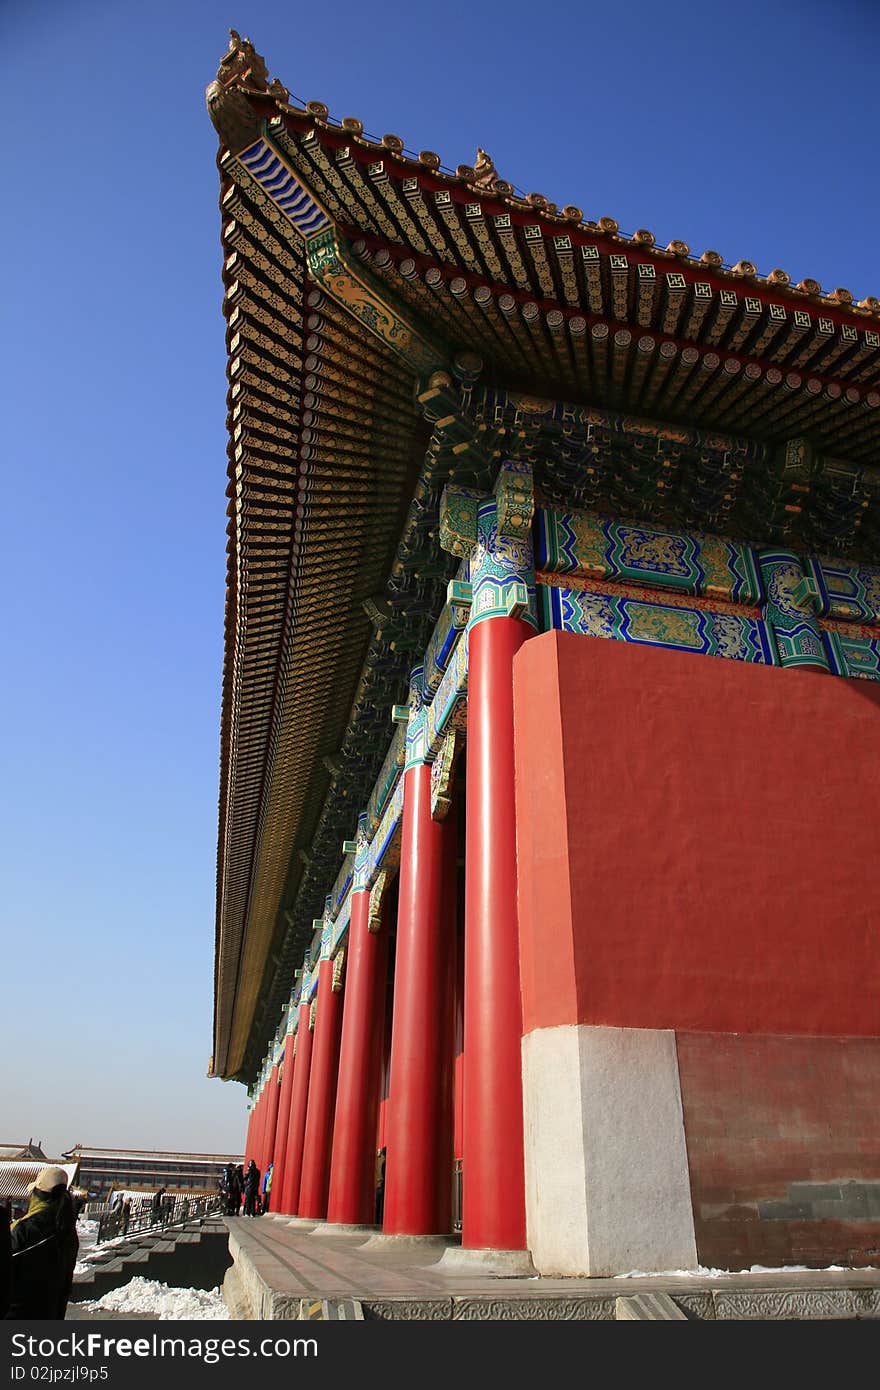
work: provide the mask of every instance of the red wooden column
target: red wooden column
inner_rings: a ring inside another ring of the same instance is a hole
[[[365,876],[367,842],[362,828],[358,844],[348,937],[345,991],[327,1217],[330,1222],[367,1225],[375,1220],[375,1144],[383,1053],[387,962],[389,930],[380,901],[384,879],[379,882],[371,920],[371,890],[360,886]]]
[[[467,816],[465,870],[465,942],[462,1244],[468,1248],[522,1249],[526,1248],[521,1050],[522,1021],[517,924],[512,682],[512,658],[529,634],[521,620],[498,617],[480,624],[470,632],[467,764]]]
[[[441,539],[454,553],[469,554],[472,601],[468,638],[467,805],[466,812],[462,1246],[471,1249],[525,1250],[526,1244],[521,1044],[522,1026],[517,915],[516,830],[514,790],[513,657],[534,630],[534,565],[530,531],[534,505],[531,473],[527,465],[505,461],[499,473],[493,497],[475,506],[474,498],[447,488],[441,519]]]
[[[280,1212],[291,1215],[297,1215],[302,1171],[303,1148],[309,1088],[313,1037],[310,1020],[311,1005],[307,1002],[300,1004],[293,1067],[293,1080],[284,1177],[280,1204],[275,1208]]]
[[[261,1101],[261,1111],[255,1156],[255,1161],[262,1175],[263,1167],[263,1158],[265,1150],[266,1131],[268,1118],[271,1072],[268,1072],[265,1077],[262,1090]]]
[[[290,1113],[295,1065],[294,1061],[295,1035],[292,1029],[293,1014],[290,1014],[290,1030],[287,1034],[282,1065],[282,1073],[273,1160],[274,1164],[271,1198],[271,1209],[277,1211],[281,1210],[288,1145]]]
[[[421,705],[422,668],[417,668],[412,677],[405,772],[394,992],[383,1231],[388,1234],[426,1235],[448,1233],[451,1228],[452,1141],[452,1002],[450,962],[454,960],[454,905],[455,893],[454,873],[450,885],[448,840],[455,835],[454,822],[432,819],[431,766],[425,762],[424,711]]]
[[[262,1149],[262,1163],[257,1163],[263,1175],[273,1158],[280,1093],[278,1078],[279,1064],[273,1064],[268,1083],[267,1108],[267,1114]]]
[[[316,1018],[305,1133],[299,1203],[299,1215],[322,1220],[326,1215],[339,1052],[342,1006],[341,981],[338,988],[334,988],[334,961],[323,958],[320,965]]]

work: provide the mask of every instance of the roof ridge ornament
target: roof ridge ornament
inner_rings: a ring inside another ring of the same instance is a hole
[[[231,29],[228,49],[220,61],[216,78],[206,89],[206,102],[209,115],[221,140],[235,155],[255,141],[260,133],[260,119],[248,99],[248,92],[264,94],[286,102],[289,98],[289,91],[276,79],[269,83],[266,63],[249,38],[241,36],[235,29]]]
[[[220,60],[217,76],[217,81],[228,87],[233,80],[256,90],[266,91],[268,87],[268,70],[264,60],[256,51],[253,44],[249,38],[244,38],[234,29],[230,29],[230,39],[227,52]]]
[[[473,167],[473,177],[470,181],[474,187],[487,192],[493,192],[498,191],[498,185],[507,186],[505,181],[500,179],[491,156],[482,148],[478,146]]]

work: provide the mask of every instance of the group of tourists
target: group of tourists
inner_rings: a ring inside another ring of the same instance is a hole
[[[273,1165],[270,1161],[264,1174],[260,1173],[254,1159],[250,1159],[246,1169],[241,1164],[227,1163],[220,1172],[219,1189],[224,1205],[225,1214],[235,1216],[242,1214],[246,1216],[257,1216],[270,1211]]]
[[[0,1208],[0,1317],[8,1319],[64,1319],[67,1309],[79,1247],[76,1225],[76,1211],[68,1189],[68,1175],[61,1167],[49,1166],[43,1168],[30,1188],[27,1211],[10,1225],[8,1208]]]

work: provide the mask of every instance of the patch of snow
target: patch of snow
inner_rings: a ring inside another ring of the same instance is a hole
[[[793,1265],[781,1267],[770,1267],[754,1264],[748,1269],[734,1270],[710,1268],[699,1266],[695,1269],[685,1269],[657,1271],[632,1270],[615,1277],[624,1278],[645,1278],[658,1277],[719,1278],[730,1277],[735,1274],[741,1275],[752,1274],[784,1274],[796,1272],[806,1272],[816,1274],[827,1272],[854,1272],[851,1267],[833,1265],[821,1268],[799,1265]],[[857,1272],[876,1272],[878,1267],[858,1267]]]
[[[95,1245],[98,1239],[99,1225],[99,1221],[81,1217],[77,1220],[77,1231],[81,1249],[89,1248]]]
[[[80,1305],[91,1312],[112,1311],[150,1314],[158,1320],[230,1320],[230,1314],[224,1302],[219,1288],[208,1291],[192,1288],[173,1288],[161,1282],[138,1276],[125,1285],[110,1291],[100,1299],[86,1302]]]

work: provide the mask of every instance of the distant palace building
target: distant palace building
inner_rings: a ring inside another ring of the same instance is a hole
[[[42,1149],[41,1141],[34,1142],[31,1137],[26,1144],[20,1143],[6,1143],[0,1144],[0,1160],[48,1161],[47,1156]]]
[[[65,1159],[79,1163],[79,1184],[98,1198],[115,1189],[154,1191],[163,1186],[170,1192],[194,1192],[216,1193],[221,1168],[228,1162],[243,1162],[241,1155],[105,1149],[77,1145],[63,1155]]]
[[[460,1202],[462,1251],[516,1252],[544,1275],[598,1275],[702,1267],[875,1265],[880,1238],[880,431],[880,301],[688,248],[513,188],[484,151],[452,173],[393,134],[369,139],[360,120],[294,102],[248,41],[235,33],[206,99],[217,132],[228,358],[228,542],[215,968],[214,1073],[249,1087],[248,1157],[274,1162],[273,1209],[334,1224],[373,1223],[378,1150],[386,1150],[383,1232],[403,1237],[451,1232]],[[610,115],[585,105],[584,131],[559,130],[583,165]],[[821,173],[804,200],[818,208]],[[835,238],[861,236],[836,220]]]
[[[48,1164],[57,1164],[65,1169],[69,1186],[73,1189],[77,1181],[77,1162],[51,1159],[43,1150],[41,1141],[34,1142],[32,1138],[26,1143],[0,1143],[0,1202],[10,1200],[17,1203],[26,1203],[31,1185],[37,1178],[42,1168]]]

